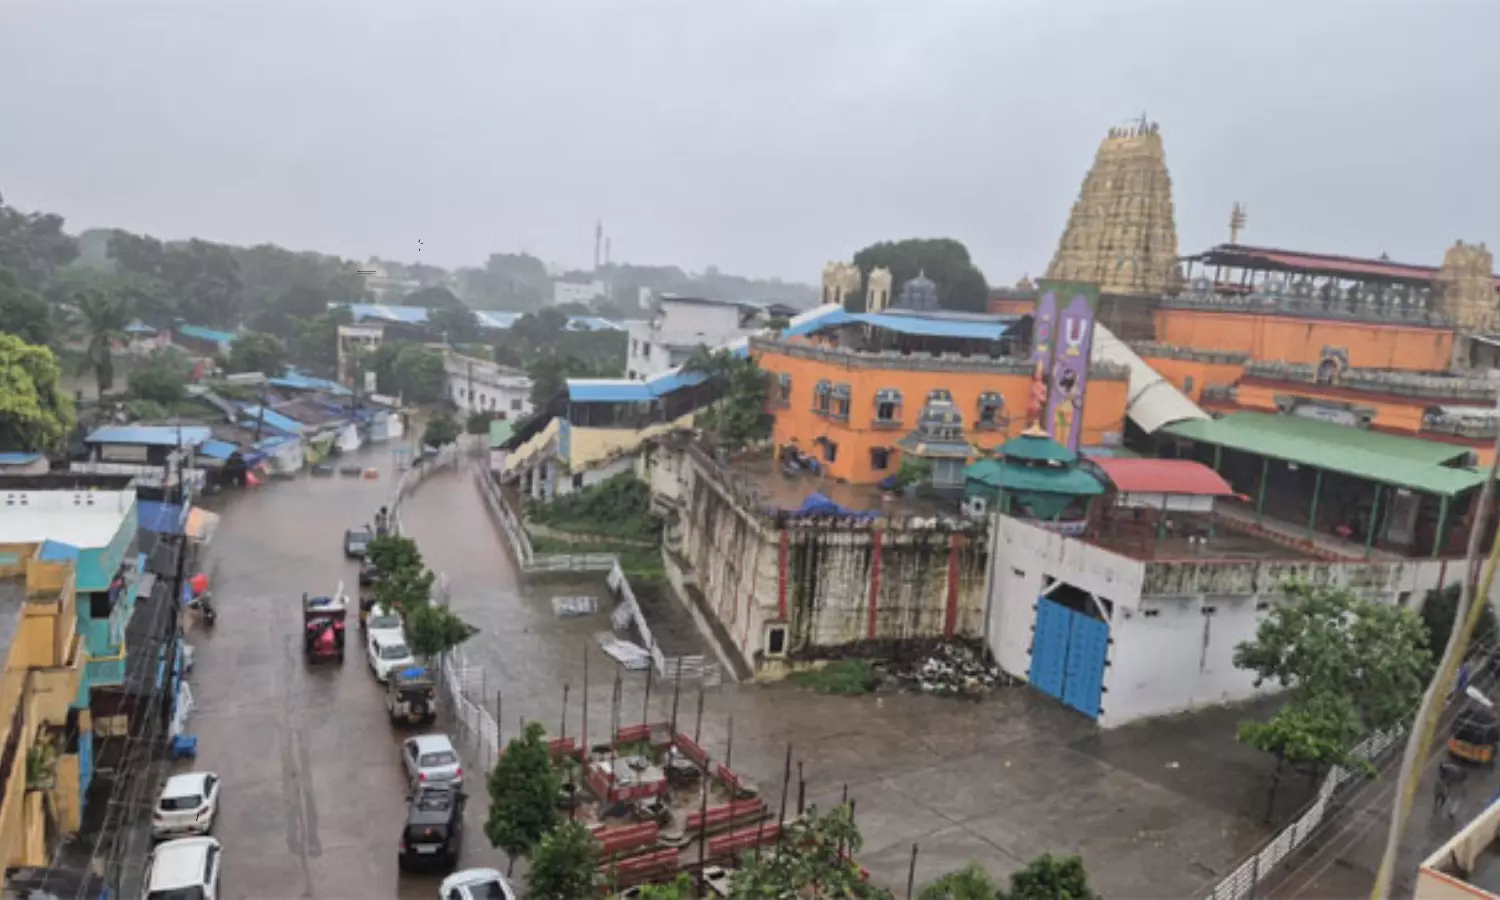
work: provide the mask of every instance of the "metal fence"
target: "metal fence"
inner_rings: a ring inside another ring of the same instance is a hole
[[[521,522],[487,472],[476,468],[474,476],[479,491],[523,571],[530,573],[605,573],[608,585],[620,598],[615,613],[626,615],[639,634],[644,647],[650,653],[656,673],[663,678],[680,678],[684,680],[700,680],[709,685],[722,683],[722,667],[701,654],[666,656],[656,641],[649,623],[616,556],[612,554],[536,554]]]
[[[1257,886],[1273,875],[1277,867],[1296,851],[1301,848],[1325,821],[1342,789],[1356,779],[1356,773],[1342,767],[1334,767],[1325,778],[1315,799],[1301,816],[1284,829],[1243,862],[1215,887],[1205,900],[1238,900],[1255,896]],[[1405,729],[1373,734],[1354,748],[1353,755],[1373,763],[1402,738]]]

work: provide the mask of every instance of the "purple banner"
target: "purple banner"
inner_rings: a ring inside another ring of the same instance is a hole
[[[1034,315],[1033,334],[1032,379],[1028,396],[1026,430],[1039,429],[1051,433],[1050,425],[1046,417],[1049,397],[1049,373],[1051,366],[1054,329],[1057,313],[1057,291],[1044,288],[1038,300]]]
[[[1053,322],[1049,322],[1050,359],[1047,371],[1047,406],[1043,426],[1049,435],[1072,450],[1078,451],[1083,431],[1084,403],[1099,290],[1093,285],[1042,282],[1042,299],[1038,306],[1038,335],[1043,304],[1050,302]]]

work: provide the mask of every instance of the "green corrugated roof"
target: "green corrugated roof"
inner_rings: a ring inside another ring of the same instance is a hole
[[[1088,496],[1102,494],[1105,488],[1096,478],[1076,467],[1047,467],[1011,465],[992,459],[985,459],[966,467],[963,472],[966,482],[977,482],[994,489]]]
[[[1238,412],[1219,419],[1187,420],[1165,425],[1163,430],[1174,436],[1417,491],[1438,495],[1455,495],[1483,484],[1486,475],[1478,471],[1444,466],[1464,458],[1470,451],[1458,446],[1334,424],[1291,415]]]
[[[996,452],[1002,457],[1047,462],[1055,462],[1071,464],[1077,462],[1078,454],[1045,434],[1032,434],[1024,433],[1001,444]]]
[[[491,420],[489,427],[488,445],[490,449],[497,449],[511,437],[514,429],[514,422],[507,420]]]

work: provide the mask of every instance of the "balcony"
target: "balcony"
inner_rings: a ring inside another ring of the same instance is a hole
[[[123,685],[125,681],[126,667],[126,654],[123,649],[117,657],[90,659],[87,663],[86,668],[87,684],[91,687]]]

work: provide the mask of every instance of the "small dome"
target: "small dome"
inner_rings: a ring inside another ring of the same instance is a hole
[[[919,271],[918,275],[903,284],[898,298],[897,307],[915,310],[933,310],[939,308],[937,284],[925,276],[925,271]]]

